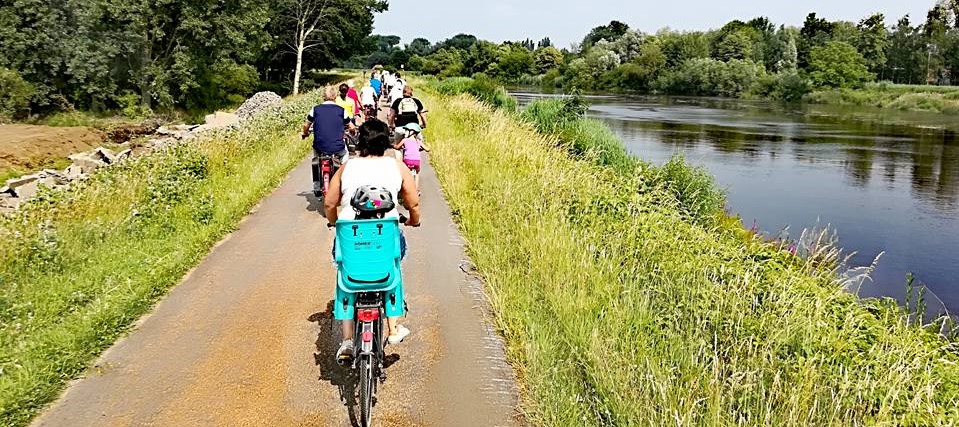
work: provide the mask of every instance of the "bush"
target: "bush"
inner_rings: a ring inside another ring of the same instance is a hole
[[[19,118],[29,111],[30,101],[35,91],[34,87],[30,83],[23,79],[17,71],[3,68],[0,68],[0,122],[4,119]]]
[[[672,73],[664,73],[654,84],[654,88],[662,92],[680,95],[715,96],[737,97],[744,93],[757,81],[765,75],[764,67],[749,60],[733,60],[726,62],[708,58],[696,58],[685,61],[680,68]]]
[[[784,72],[770,75],[764,75],[756,81],[749,91],[750,95],[766,98],[781,100],[789,102],[796,102],[801,100],[811,91],[809,80],[793,70]]]
[[[127,118],[137,120],[145,118],[152,114],[152,110],[148,107],[142,104],[140,96],[130,91],[126,91],[116,99],[120,106],[122,115]]]

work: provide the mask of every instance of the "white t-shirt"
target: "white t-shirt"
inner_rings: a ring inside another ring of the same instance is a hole
[[[375,90],[370,86],[366,86],[361,89],[360,98],[361,104],[365,106],[370,105],[375,105]]]
[[[349,162],[344,164],[341,179],[341,190],[342,194],[338,219],[351,220],[355,219],[355,212],[350,203],[356,190],[365,185],[374,186],[387,189],[392,195],[394,202],[398,205],[399,201],[398,194],[402,187],[402,177],[397,160],[391,157],[357,157],[349,160]],[[395,218],[399,216],[396,208],[395,208],[384,216],[388,218]]]
[[[390,96],[390,102],[391,106],[396,100],[403,98],[403,87],[399,86],[395,86],[391,89]]]

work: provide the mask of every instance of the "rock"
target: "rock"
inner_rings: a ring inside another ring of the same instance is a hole
[[[30,175],[27,175],[7,180],[5,188],[8,188],[8,191],[13,191],[16,195],[18,188],[28,185],[42,178],[41,174],[34,174]]]
[[[23,200],[12,196],[2,195],[0,198],[0,213],[11,213],[15,211],[19,207]]]
[[[100,167],[108,166],[107,164],[101,160],[92,156],[91,154],[85,153],[79,153],[67,157],[75,163],[73,165],[81,168],[82,173],[88,174]]]
[[[67,176],[59,171],[50,169],[45,169],[40,172],[40,174],[42,177],[40,181],[46,185],[51,187],[58,186],[66,185],[70,180]]]
[[[283,98],[273,92],[266,91],[257,93],[247,100],[237,109],[236,114],[242,122],[266,110],[277,110],[283,103]]]
[[[128,148],[123,150],[116,154],[116,161],[118,162],[123,160],[131,156],[132,152],[132,149]]]
[[[82,167],[76,164],[72,164],[64,170],[63,175],[69,180],[73,180],[83,178],[85,175]]]
[[[99,147],[90,154],[95,158],[107,164],[112,164],[116,162],[116,154],[110,150],[102,147]]]
[[[28,199],[32,197],[39,191],[40,180],[33,180],[26,184],[20,186],[14,190],[15,195],[22,200]]]
[[[220,112],[216,112],[205,117],[205,124],[197,128],[195,131],[199,132],[202,128],[204,130],[213,129],[225,128],[236,124],[239,120],[238,115],[230,113]]]

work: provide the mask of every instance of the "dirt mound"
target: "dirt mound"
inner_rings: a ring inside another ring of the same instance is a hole
[[[41,168],[53,161],[63,159],[74,153],[87,151],[100,145],[106,136],[102,131],[85,127],[57,127],[14,124],[9,125],[0,125],[0,171],[7,169],[13,169],[32,170]]]

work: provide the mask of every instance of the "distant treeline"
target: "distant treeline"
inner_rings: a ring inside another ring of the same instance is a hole
[[[373,13],[385,10],[388,4],[382,0],[226,0],[213,2],[194,0],[141,1],[130,0],[10,0],[0,3],[0,117],[71,108],[101,110],[136,107],[146,109],[207,109],[235,103],[261,87],[287,93],[291,87],[296,59],[298,20],[310,22],[307,18],[320,17],[317,30],[301,38],[308,50],[303,57],[303,69],[324,68],[337,64],[347,57],[376,49],[368,37],[372,29]]]
[[[940,0],[928,13],[925,20],[917,23],[908,14],[890,26],[882,14],[871,15],[858,22],[829,21],[810,12],[801,28],[776,25],[764,16],[747,21],[735,20],[716,30],[681,32],[665,29],[653,34],[643,33],[617,21],[595,28],[580,42],[567,49],[557,49],[550,40],[492,43],[464,33],[435,44],[419,37],[401,48],[397,36],[378,36],[377,51],[366,57],[354,57],[353,62],[364,65],[383,64],[443,76],[467,76],[482,73],[506,82],[536,84],[585,90],[614,89],[659,93],[719,96],[751,95],[796,100],[815,88],[857,88],[876,80],[913,84],[959,84],[959,0]]]

